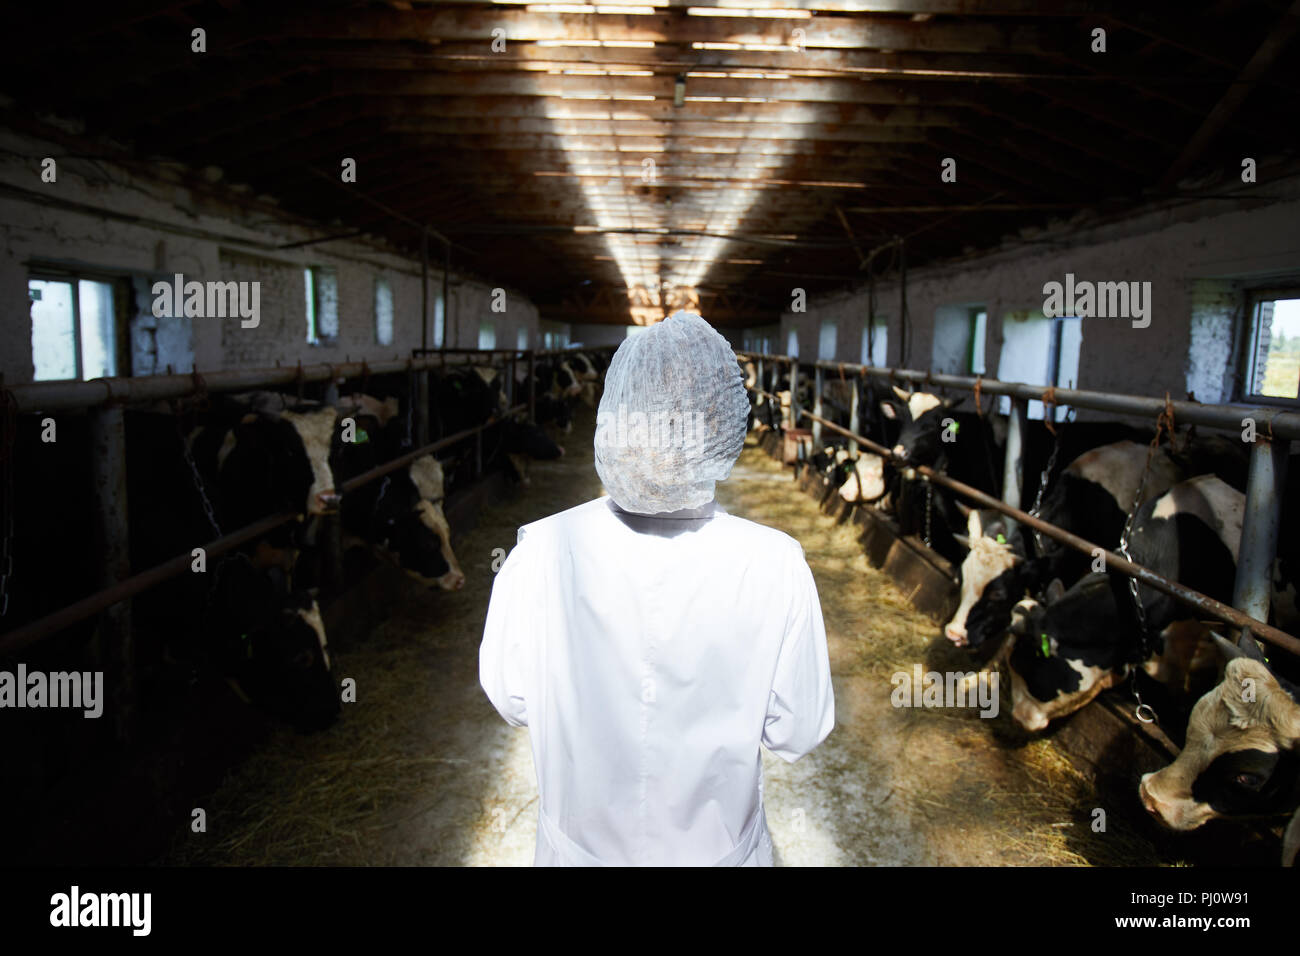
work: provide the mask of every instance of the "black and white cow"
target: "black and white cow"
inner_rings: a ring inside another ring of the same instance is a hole
[[[1125,575],[1099,572],[1086,575],[1066,591],[1057,578],[1050,584],[1043,603],[1025,602],[1017,612],[1012,628],[1015,642],[1010,658],[1013,716],[1027,730],[1040,730],[1053,720],[1075,711],[1137,667],[1169,691],[1175,714],[1202,692],[1218,660],[1209,625],[1198,621],[1193,610],[1165,594],[1141,584],[1138,590],[1150,643],[1145,643]],[[1135,517],[1129,548],[1135,562],[1224,603],[1231,602],[1246,497],[1214,475],[1204,475],[1179,483],[1142,506]],[[1164,722],[1167,732],[1177,733],[1178,720]]]
[[[449,527],[442,508],[445,492],[442,468],[435,456],[425,455],[408,465],[346,493],[342,498],[341,515],[344,531],[424,585],[452,591],[463,587],[465,578],[451,545]],[[391,422],[385,425],[372,413],[372,402],[354,400],[338,408],[331,463],[339,485],[397,456],[404,450]]]
[[[1245,639],[1240,647],[1220,641],[1229,657],[1221,683],[1195,703],[1188,724],[1184,747],[1171,765],[1141,778],[1138,795],[1145,809],[1167,826],[1176,830],[1192,830],[1215,818],[1267,817],[1290,813],[1300,806],[1300,688],[1275,674],[1251,638]],[[1293,819],[1284,837],[1283,864],[1293,861],[1300,838],[1300,828]]]
[[[133,618],[145,662],[156,662],[160,657],[183,664],[196,676],[222,676],[261,709],[305,731],[325,728],[339,715],[339,694],[330,659],[325,629],[314,593],[292,583],[298,552],[293,534],[282,529],[231,554],[206,556],[188,572],[139,595],[133,603]],[[248,403],[221,404],[212,422],[180,435],[174,415],[143,412],[127,413],[127,446],[148,458],[148,465],[128,470],[128,500],[133,568],[146,568],[206,544],[218,535],[207,516],[207,508],[223,533],[268,513],[303,510],[309,500],[319,502],[315,487],[332,487],[332,478],[318,485],[300,435],[290,421],[271,411],[250,412]],[[197,476],[184,459],[187,448],[195,461]]]
[[[1032,538],[1023,528],[1008,536],[1002,524],[988,542],[980,529],[970,528],[970,548],[961,561],[962,590],[958,609],[945,628],[945,635],[958,646],[978,647],[986,641],[1001,639],[1010,624],[1012,608],[1055,578],[1072,585],[1091,569],[1091,558],[1044,536],[1044,553],[1037,554]],[[1045,521],[1111,549],[1117,546],[1147,461],[1148,446],[1127,440],[1089,449],[1068,464],[1043,501],[1039,516]],[[1144,502],[1165,492],[1185,476],[1180,464],[1162,447],[1153,456],[1143,486]]]

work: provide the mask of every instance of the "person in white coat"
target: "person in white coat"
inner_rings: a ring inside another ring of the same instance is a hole
[[[526,525],[494,581],[480,653],[480,679],[487,696],[507,722],[528,727],[541,800],[534,865],[773,865],[772,845],[763,808],[760,744],[791,763],[817,746],[834,726],[834,706],[824,625],[816,587],[799,541],[780,531],[726,513],[714,499],[714,482],[727,477],[743,445],[749,406],[736,356],[724,338],[696,314],[679,312],[624,342],[612,359],[598,413],[594,463],[608,495]]]

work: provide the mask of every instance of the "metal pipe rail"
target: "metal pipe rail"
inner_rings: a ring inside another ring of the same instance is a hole
[[[199,375],[105,378],[82,382],[55,382],[13,386],[9,389],[21,411],[47,411],[102,406],[96,415],[120,414],[120,404],[186,396],[209,391],[238,391],[260,386],[434,369],[447,364],[444,356],[369,364],[365,362],[283,367],[258,370],[236,370]],[[0,657],[37,642],[186,571],[193,557],[185,553],[137,574],[120,579],[58,611],[0,635]],[[427,444],[340,484],[340,491],[346,493],[393,472],[419,458],[482,432],[502,422],[498,418]],[[301,516],[301,512],[266,517],[204,545],[206,554],[217,557]],[[493,350],[455,349],[456,365],[470,364],[476,354],[500,361],[504,367],[535,353],[531,350]],[[121,434],[108,453],[114,465],[109,470],[126,474]],[[504,418],[532,408],[530,402],[511,405]],[[117,536],[125,535],[124,529],[116,528]]]
[[[57,411],[97,407],[119,403],[139,403],[186,397],[205,392],[237,392],[261,387],[355,378],[372,375],[435,370],[449,364],[469,365],[477,354],[489,358],[511,353],[525,359],[530,352],[537,357],[563,353],[557,350],[465,349],[429,351],[427,356],[370,363],[362,361],[285,366],[259,369],[235,369],[213,372],[130,377],[97,378],[86,381],[57,381],[17,384],[6,387],[15,400],[18,412]],[[601,351],[612,347],[600,346],[586,351]]]
[[[42,640],[68,627],[185,572],[193,561],[192,552],[182,554],[85,597],[59,611],[0,635],[0,657]],[[345,494],[395,471],[426,455],[431,454],[501,423],[504,416],[453,434],[393,459],[340,484],[339,489]],[[228,552],[302,516],[302,511],[268,516],[201,546],[208,557],[216,557]],[[526,403],[509,408],[505,417],[527,409]]]
[[[927,466],[914,466],[916,471],[929,480],[976,502],[983,507],[994,509],[1074,549],[1090,555],[1103,554],[1107,569],[1117,570],[1218,619],[1251,630],[1252,634],[1293,654],[1300,655],[1300,639],[1225,604],[1160,575],[1119,555],[997,499],[973,487],[935,471]],[[874,453],[890,460],[896,460],[892,451],[866,438],[806,410],[800,410],[803,416],[819,421],[821,425],[854,440]]]
[[[1166,409],[1164,399],[1056,387],[1053,393],[1050,387],[906,369],[894,369],[823,360],[805,361],[790,357],[740,351],[737,356],[761,361],[812,366],[827,371],[853,372],[898,384],[909,384],[974,391],[977,384],[982,394],[1006,396],[1022,401],[1047,399],[1058,406],[1068,405],[1116,414],[1130,415],[1152,420]],[[1242,417],[1250,417],[1256,421],[1258,433],[1261,437],[1300,440],[1300,413],[1276,407],[1229,404],[1225,405],[1209,405],[1185,401],[1171,401],[1171,405],[1177,422],[1240,432],[1243,428]]]

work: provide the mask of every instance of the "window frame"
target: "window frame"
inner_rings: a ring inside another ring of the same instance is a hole
[[[1300,284],[1263,286],[1244,290],[1245,310],[1242,334],[1243,347],[1237,371],[1237,401],[1246,404],[1287,408],[1300,408],[1300,397],[1269,396],[1254,394],[1251,390],[1255,375],[1258,334],[1258,313],[1261,302],[1285,299],[1300,299]]]
[[[130,290],[124,287],[131,274],[107,270],[85,269],[48,263],[35,263],[28,266],[26,281],[29,294],[31,281],[68,283],[71,287],[72,299],[75,378],[68,379],[33,379],[33,381],[48,382],[88,381],[84,376],[84,359],[82,337],[81,305],[79,283],[84,280],[108,285],[112,295],[112,343],[114,377],[132,377],[129,347],[125,349],[123,325],[123,304],[131,299]],[[30,328],[27,337],[28,346],[32,347]],[[35,365],[34,354],[31,359],[34,375]],[[31,300],[29,295],[29,322]]]
[[[320,288],[319,275],[326,273],[333,273],[336,295],[337,297],[339,280],[337,270],[329,266],[309,265],[303,267],[305,276],[310,276],[311,289],[307,301],[309,311],[307,316],[308,332],[306,341],[309,346],[327,348],[338,346],[341,335],[341,328],[332,335],[322,335],[320,327]]]

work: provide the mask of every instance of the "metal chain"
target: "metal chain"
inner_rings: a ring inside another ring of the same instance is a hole
[[[928,478],[924,479],[926,491],[926,502],[925,517],[924,542],[927,548],[931,547],[932,498],[933,490],[932,484]]]
[[[222,537],[223,533],[216,518],[213,506],[206,492],[200,473],[182,429],[180,412],[178,404],[175,418],[177,434],[184,460],[188,467],[190,472],[192,483],[198,495],[208,522],[218,537]]]
[[[0,507],[0,617],[6,616],[9,602],[9,581],[13,574],[14,514],[14,447],[16,442],[17,420],[17,404],[11,392],[6,389],[0,389],[0,470],[3,482],[3,503]]]
[[[1130,508],[1124,524],[1118,549],[1121,555],[1131,563],[1134,559],[1128,547],[1134,521],[1143,500],[1143,493],[1154,455],[1159,445],[1162,431],[1167,432],[1172,446],[1175,435],[1175,427],[1171,402],[1167,393],[1165,409],[1158,415],[1154,437],[1149,446],[1145,464]],[[1140,597],[1138,578],[1128,575],[1128,587],[1133,604],[1138,625],[1140,645],[1143,655],[1150,649],[1151,643],[1145,609]],[[1131,691],[1137,703],[1135,717],[1146,724],[1157,720],[1156,712],[1141,700],[1137,682],[1138,667],[1132,670]]]
[[[1062,435],[1064,427],[1059,430],[1055,431],[1055,440],[1047,464],[1040,476],[1040,481],[1033,506],[1028,513],[1031,517],[1037,518],[1041,517],[1041,509],[1043,500],[1050,481],[1050,476],[1056,465],[1062,442]],[[1045,549],[1045,537],[1038,529],[1033,529],[1033,536],[1037,552],[1041,556]],[[1075,411],[1071,406],[1066,421],[1062,424],[1069,424]]]

